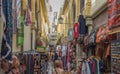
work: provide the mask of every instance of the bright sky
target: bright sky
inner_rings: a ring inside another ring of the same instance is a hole
[[[58,15],[59,17],[60,8],[63,7],[64,1],[66,0],[48,0],[48,5],[47,3],[46,6],[47,4],[47,10],[49,19],[50,25],[52,25],[54,17],[54,12],[57,12],[57,16],[56,22],[55,20],[55,25],[57,25],[58,20],[57,19],[59,18]],[[50,14],[49,9],[50,5],[52,8],[52,12]],[[46,1],[47,1],[47,0],[46,0]]]

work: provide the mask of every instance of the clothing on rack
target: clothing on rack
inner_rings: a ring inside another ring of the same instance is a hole
[[[84,74],[100,74],[99,65],[99,60],[98,62],[97,58],[91,58],[93,59],[89,58],[87,60],[83,60],[82,63],[82,69],[81,73]]]

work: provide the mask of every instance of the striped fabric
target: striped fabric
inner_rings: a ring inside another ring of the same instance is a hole
[[[112,26],[116,26],[119,25],[120,21],[120,0],[108,0],[108,16],[109,20],[108,21],[108,25],[112,27]]]
[[[2,0],[2,8],[3,16],[2,14],[3,19],[5,22],[4,30],[4,34],[2,40],[2,46],[1,55],[3,59],[5,59],[9,60],[10,63],[12,60],[12,33],[13,35],[12,28],[13,27],[12,24],[13,26],[12,21],[12,0]]]

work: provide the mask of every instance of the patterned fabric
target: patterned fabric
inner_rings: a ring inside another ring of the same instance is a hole
[[[5,18],[4,21],[5,19],[4,33],[2,41],[2,46],[1,55],[3,59],[7,59],[10,63],[12,60],[12,26],[13,28],[12,24],[13,26],[12,21],[12,0],[2,0],[3,16]]]
[[[89,42],[90,45],[95,45],[96,43],[96,37],[98,30],[93,31],[90,35]]]
[[[72,44],[68,44],[67,51],[67,68],[69,72],[70,70],[70,54],[71,46],[70,45]]]
[[[110,26],[114,26],[119,25],[120,21],[120,0],[108,0],[108,19],[109,17],[108,24]]]

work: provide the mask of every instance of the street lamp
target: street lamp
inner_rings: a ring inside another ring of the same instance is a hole
[[[63,24],[63,18],[60,16],[58,20],[60,24]]]
[[[63,17],[60,16],[58,19],[59,23],[62,24],[75,24],[73,23],[64,23],[63,21]]]

